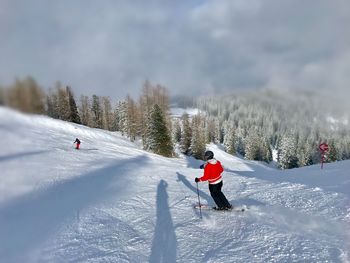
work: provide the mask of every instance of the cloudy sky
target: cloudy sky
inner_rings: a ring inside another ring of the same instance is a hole
[[[173,95],[192,95],[210,93],[220,94],[237,90],[249,90],[270,87],[320,92],[341,93],[350,89],[350,0],[177,0],[61,0],[57,1],[37,0],[0,0],[0,84],[8,85],[17,77],[33,76],[44,88],[52,87],[57,80],[72,87],[76,95],[99,95],[123,98],[128,94],[137,95],[146,79],[166,86]]]

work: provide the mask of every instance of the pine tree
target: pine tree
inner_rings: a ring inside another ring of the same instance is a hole
[[[192,155],[197,159],[203,159],[203,155],[205,151],[206,147],[205,133],[204,128],[204,122],[202,117],[198,114],[199,115],[194,116],[192,120],[192,134],[191,147]]]
[[[308,140],[304,140],[300,143],[302,143],[298,150],[298,158],[299,162],[298,163],[299,167],[308,166],[313,164],[313,155],[314,155],[311,142],[307,141]]]
[[[102,128],[102,111],[101,106],[100,99],[97,95],[93,95],[92,98],[92,111],[93,117],[92,115],[93,123],[93,127],[96,128]]]
[[[139,114],[138,113],[138,109],[136,104],[133,99],[129,96],[127,96],[126,104],[127,110],[127,135],[130,139],[131,141],[135,141],[138,133],[138,118]]]
[[[237,152],[243,156],[245,156],[246,153],[245,152],[246,131],[244,127],[241,127],[237,129],[237,137],[235,147]]]
[[[58,94],[50,90],[48,95],[47,96],[46,102],[47,106],[47,115],[55,119],[59,119],[59,111],[58,98]]]
[[[141,136],[144,147],[148,148],[145,144],[147,143],[145,138],[147,123],[151,109],[154,104],[154,100],[152,98],[152,88],[151,83],[147,80],[146,80],[143,86],[141,95],[139,100],[140,110],[140,116],[139,123],[137,128],[138,132]]]
[[[260,150],[261,161],[267,162],[267,163],[271,162],[273,158],[272,157],[272,151],[271,146],[268,140],[265,136],[262,136],[261,138],[261,142],[262,144]]]
[[[171,122],[169,116],[169,96],[168,92],[166,88],[159,85],[154,86],[147,80],[146,80],[143,87],[139,102],[139,112],[137,120],[137,134],[141,135],[144,146],[147,142],[145,140],[145,134],[147,126],[147,122],[150,116],[149,117],[150,112],[155,104],[157,104],[163,112],[167,127],[167,129],[171,130]]]
[[[56,84],[56,88],[58,96],[58,115],[59,119],[66,121],[69,121],[70,119],[70,108],[68,94],[64,88],[63,89],[61,85],[59,82]]]
[[[112,124],[112,118],[113,120],[112,113],[112,109],[109,96],[108,97],[105,96],[101,98],[101,110],[102,114],[101,118],[102,124],[102,128],[106,130],[111,130]]]
[[[22,103],[20,102],[24,101],[24,98],[26,95],[22,87],[22,82],[21,84],[20,80],[16,79],[15,84],[6,89],[7,97],[6,95],[7,101],[7,106],[11,107],[12,108],[17,109],[21,111],[25,111],[24,110],[21,105]]]
[[[182,122],[182,129],[180,145],[180,149],[182,153],[187,154],[190,152],[192,137],[192,131],[189,119],[189,115],[186,113],[184,113],[181,118]]]
[[[118,109],[118,115],[117,120],[118,118],[118,124],[119,130],[123,136],[128,134],[128,129],[129,125],[128,123],[127,102],[125,101],[121,101],[123,102],[119,102]]]
[[[328,142],[329,149],[327,153],[325,155],[325,162],[334,162],[338,160],[338,150],[336,146],[335,142],[333,139]]]
[[[0,105],[5,105],[5,91],[3,87],[0,87]]]
[[[173,156],[173,147],[170,134],[166,124],[166,120],[162,111],[158,104],[155,104],[152,109],[149,116],[149,120],[146,131],[146,149],[153,152],[164,156],[169,157]]]
[[[121,131],[120,128],[119,124],[120,120],[119,117],[120,119],[120,111],[121,103],[119,100],[116,105],[114,111],[114,117],[112,122],[113,130],[114,131]]]
[[[66,92],[68,97],[69,109],[69,116],[68,121],[79,124],[81,124],[81,121],[76,104],[71,88],[68,85],[66,88]]]
[[[224,139],[223,143],[225,147],[227,153],[228,152],[230,154],[235,155],[236,153],[235,143],[236,144],[235,132],[232,126],[230,126],[225,128]]]
[[[42,114],[45,112],[45,108],[44,101],[45,95],[43,91],[32,77],[27,77],[24,81],[24,83],[28,99],[28,112],[36,114]]]
[[[82,95],[80,99],[80,109],[81,123],[86,126],[93,127],[92,115],[91,110],[91,103],[89,97],[87,96]]]
[[[173,119],[173,123],[172,128],[173,126],[172,132],[172,136],[174,143],[180,143],[181,139],[182,130],[181,127],[179,119],[175,119],[174,121]]]
[[[46,109],[47,107],[46,112],[47,116],[54,118],[54,106],[52,98],[48,95],[46,97]]]
[[[245,158],[249,160],[262,160],[262,158],[260,148],[260,142],[261,144],[260,138],[256,130],[255,129],[251,129],[246,139],[245,150]]]
[[[205,123],[205,135],[206,143],[212,143],[210,142],[217,143],[218,143],[218,136],[217,132],[215,119],[212,117],[210,118],[206,118]]]
[[[339,150],[339,159],[342,160],[350,159],[350,138],[346,137],[344,139],[343,137],[341,141],[340,139]]]
[[[298,159],[296,149],[297,144],[296,141],[295,137],[292,135],[284,135],[281,140],[279,147],[278,153],[279,159],[279,163],[282,169],[289,169],[298,167]]]
[[[44,102],[45,94],[36,82],[32,77],[28,77],[23,80],[16,79],[15,84],[9,87],[7,91],[7,105],[11,107],[19,110],[23,112],[28,113],[43,114],[45,111],[45,106]]]
[[[350,139],[349,137],[345,137],[347,138],[344,138],[341,144],[342,148],[343,146],[342,156],[342,160],[349,159],[350,159]]]
[[[213,142],[222,144],[224,140],[224,130],[222,126],[220,121],[217,118],[215,121],[215,141]]]

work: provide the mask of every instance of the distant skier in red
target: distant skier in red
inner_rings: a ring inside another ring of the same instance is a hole
[[[79,150],[80,149],[80,145],[81,143],[79,139],[77,137],[74,143],[76,144],[76,149]]]
[[[195,178],[195,183],[206,181],[208,181],[209,185],[209,191],[217,206],[215,209],[220,210],[227,210],[232,209],[232,205],[230,204],[221,190],[223,185],[223,182],[221,174],[224,170],[220,162],[214,158],[214,153],[211,151],[205,151],[204,158],[207,162],[199,168],[204,169],[204,175],[199,178]]]

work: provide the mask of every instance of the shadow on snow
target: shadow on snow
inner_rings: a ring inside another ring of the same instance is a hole
[[[192,185],[186,178],[186,177],[178,172],[176,173],[178,177],[178,181],[183,183],[187,188],[194,192],[197,197],[197,188]],[[212,206],[214,205],[214,202],[211,196],[200,190],[199,191],[199,195],[201,199],[205,199],[207,205]],[[201,202],[202,204],[202,201]]]
[[[45,150],[37,150],[39,151],[34,151],[18,153],[10,155],[4,156],[0,156],[0,162],[7,161],[24,157],[28,157],[29,156],[41,154],[49,151]]]
[[[64,220],[77,214],[80,210],[101,199],[117,195],[126,188],[122,187],[131,179],[124,175],[134,166],[138,167],[147,161],[145,155],[133,158],[119,161],[101,169],[93,171],[84,175],[60,182],[45,190],[25,195],[1,207],[0,208],[0,258],[19,262],[26,258],[26,254],[34,249],[43,242],[51,235],[55,233]],[[113,183],[114,177],[118,177],[118,183]]]
[[[157,202],[156,206],[157,210],[157,218],[154,236],[153,238],[151,254],[148,262],[156,263],[165,262],[176,262],[177,240],[176,241],[175,229],[170,212],[168,201],[168,195],[166,189],[168,185],[165,180],[161,180],[158,185],[157,192]]]

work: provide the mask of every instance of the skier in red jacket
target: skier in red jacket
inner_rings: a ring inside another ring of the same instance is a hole
[[[74,145],[76,142],[76,149],[79,150],[80,149],[80,145],[81,143],[79,139],[77,137],[75,141],[74,140]]]
[[[213,209],[222,210],[227,210],[232,209],[232,205],[230,204],[221,190],[223,185],[223,182],[221,174],[223,172],[223,168],[220,162],[214,158],[214,153],[211,151],[205,151],[204,158],[207,162],[199,168],[204,168],[204,172],[203,176],[199,178],[195,178],[195,183],[206,181],[208,181],[209,185],[209,191],[217,206]]]

